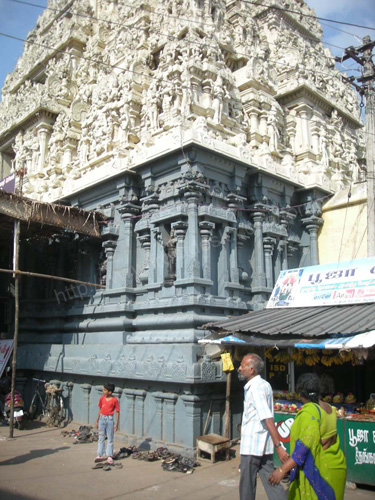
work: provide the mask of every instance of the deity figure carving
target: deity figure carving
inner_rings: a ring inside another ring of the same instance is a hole
[[[267,133],[269,137],[269,148],[271,152],[273,152],[278,150],[279,137],[280,136],[277,124],[277,116],[276,109],[273,107],[270,112],[267,118]]]
[[[213,120],[216,123],[220,123],[224,107],[224,99],[229,96],[225,88],[224,89],[223,80],[219,74],[212,88],[213,98],[212,107],[214,111],[214,115]]]
[[[167,242],[164,247],[164,250],[167,256],[168,272],[163,286],[172,286],[176,278],[176,249],[177,239],[174,233],[174,229],[171,229],[170,236],[169,240]]]
[[[15,153],[15,158],[13,167],[16,172],[20,169],[24,168],[26,159],[26,151],[24,145],[23,136],[22,132],[20,132],[16,135],[15,139],[15,143],[13,145],[13,149]]]

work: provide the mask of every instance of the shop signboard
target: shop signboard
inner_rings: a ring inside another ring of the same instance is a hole
[[[13,340],[7,340],[3,339],[5,340],[0,340],[0,377],[1,377],[4,371],[11,354],[13,349]]]
[[[349,304],[371,302],[375,302],[375,257],[322,265],[281,271],[266,308],[304,307]]]
[[[9,193],[14,193],[15,191],[15,173],[12,174],[0,180],[0,189]]]

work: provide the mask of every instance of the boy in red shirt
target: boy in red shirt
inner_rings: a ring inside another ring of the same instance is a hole
[[[106,457],[112,457],[114,450],[113,446],[114,440],[114,434],[118,429],[119,418],[120,412],[118,399],[112,395],[115,388],[114,384],[110,383],[106,383],[103,387],[103,396],[101,396],[98,404],[99,410],[95,425],[95,428],[99,430],[98,447],[98,455],[95,461],[99,461],[104,458],[105,448],[105,437],[107,434],[107,442]],[[116,423],[114,426],[114,414],[116,410]]]

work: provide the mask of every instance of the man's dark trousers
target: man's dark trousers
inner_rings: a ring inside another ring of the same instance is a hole
[[[256,486],[257,474],[258,472],[264,488],[269,500],[287,500],[287,491],[285,491],[281,484],[273,487],[268,481],[270,474],[274,471],[273,456],[271,455],[258,456],[252,455],[241,455],[241,466],[240,489],[240,500],[255,500],[256,496]]]

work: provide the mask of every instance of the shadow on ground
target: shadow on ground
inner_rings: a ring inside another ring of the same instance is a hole
[[[0,498],[3,500],[35,500],[35,497],[33,497],[22,495],[18,493],[14,493],[0,489]]]
[[[0,466],[22,464],[31,460],[53,454],[57,453],[60,451],[70,449],[69,445],[53,449],[49,448],[45,449],[31,450],[26,454],[20,455],[14,458],[3,461],[0,462]],[[1,495],[0,498],[4,499]]]

